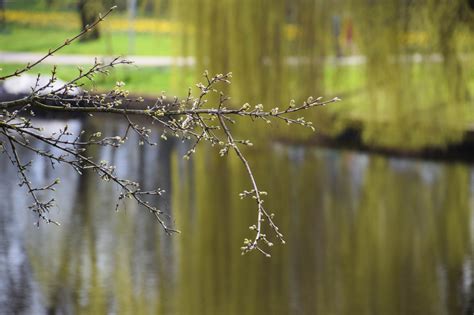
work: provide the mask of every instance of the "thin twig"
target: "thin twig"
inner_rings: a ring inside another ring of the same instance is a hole
[[[103,15],[99,15],[98,19],[91,24],[86,26],[82,31],[70,39],[66,39],[62,44],[53,49],[50,49],[44,56],[32,63],[28,63],[24,68],[17,70],[14,73],[0,77],[0,81],[4,80],[11,77],[18,76],[21,74],[30,70],[34,67],[41,63],[46,59],[51,56],[55,53],[74,42],[83,36],[94,28],[108,16],[113,10],[117,8],[117,6],[113,6]]]

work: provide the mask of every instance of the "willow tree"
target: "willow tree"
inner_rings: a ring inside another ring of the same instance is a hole
[[[331,25],[325,17],[331,8],[326,1],[303,1],[269,0],[257,1],[225,0],[221,1],[203,0],[184,0],[175,3],[174,9],[182,27],[182,53],[195,56],[197,63],[196,68],[222,73],[232,70],[237,79],[231,88],[233,97],[238,102],[248,102],[252,104],[262,102],[264,106],[282,106],[282,100],[293,98],[297,101],[304,101],[308,95],[320,95],[323,91],[323,65],[321,61],[325,54]],[[320,111],[316,118],[318,124],[324,115]]]
[[[473,11],[465,0],[444,1],[432,0],[389,0],[381,2],[366,0],[321,1],[317,0],[276,0],[272,1],[228,0],[183,0],[176,3],[177,17],[182,21],[185,52],[196,56],[198,69],[208,69],[218,72],[233,71],[239,78],[232,87],[232,93],[239,101],[262,102],[266,105],[278,105],[281,100],[291,98],[300,99],[305,95],[328,94],[324,89],[332,83],[329,74],[334,73],[339,77],[346,76],[351,66],[360,69],[355,80],[361,87],[356,97],[325,111],[319,111],[313,119],[323,131],[330,132],[341,130],[355,121],[362,122],[364,141],[375,145],[414,148],[443,145],[460,140],[468,122],[469,89],[464,71],[469,65],[468,58],[461,59],[463,54],[472,50],[472,31]],[[341,55],[339,42],[352,40],[353,32],[356,46],[352,52],[366,57],[366,65],[353,65],[345,68],[332,57]],[[348,87],[342,86],[338,89],[342,92]]]
[[[464,121],[466,106],[469,99],[468,90],[460,59],[462,52],[461,41],[472,40],[461,17],[468,4],[464,1],[408,1],[392,0],[381,3],[365,0],[352,0],[352,7],[356,17],[358,30],[358,42],[361,53],[366,56],[365,79],[368,90],[367,112],[364,133],[365,141],[388,146],[394,145],[412,148],[434,145],[441,145],[461,139],[465,128]]]

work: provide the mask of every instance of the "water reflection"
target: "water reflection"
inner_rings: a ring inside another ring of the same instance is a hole
[[[0,307],[5,314],[103,314],[107,313],[166,314],[471,314],[473,310],[472,215],[474,196],[474,169],[469,165],[436,163],[397,159],[340,151],[275,145],[264,150],[247,153],[264,190],[269,191],[268,208],[277,213],[277,221],[287,236],[287,245],[274,247],[271,260],[255,255],[240,256],[239,248],[254,218],[253,204],[238,199],[238,193],[250,185],[237,158],[221,159],[214,150],[202,148],[194,160],[184,161],[180,157],[186,150],[184,143],[163,141],[157,148],[138,147],[132,142],[121,150],[97,148],[91,153],[115,162],[119,173],[141,181],[148,188],[159,186],[168,192],[156,205],[170,212],[183,234],[167,237],[150,215],[130,201],[114,213],[114,199],[118,192],[113,186],[97,182],[93,173],[77,177],[70,170],[59,168],[52,173],[46,162],[21,152],[38,163],[31,173],[35,182],[42,183],[60,175],[63,183],[56,196],[60,206],[52,215],[62,223],[61,228],[44,224],[38,230],[31,225],[35,218],[26,210],[28,202],[22,190],[16,184],[17,176],[4,157],[0,159],[1,182],[0,190]],[[106,132],[112,132],[121,126],[109,124]]]

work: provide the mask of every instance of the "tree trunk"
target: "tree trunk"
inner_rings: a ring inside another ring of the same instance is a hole
[[[97,18],[101,10],[102,6],[101,1],[97,0],[78,0],[78,10],[80,15],[81,23],[83,30],[87,25],[91,25]],[[99,39],[100,35],[99,27],[96,27],[90,31],[81,38],[81,41],[85,41]]]

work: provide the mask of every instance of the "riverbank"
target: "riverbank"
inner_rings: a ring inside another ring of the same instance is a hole
[[[399,147],[385,147],[367,144],[362,140],[362,129],[359,127],[350,127],[337,136],[329,136],[322,133],[317,133],[308,140],[302,141],[296,141],[292,139],[281,137],[276,141],[289,145],[317,146],[338,149],[372,153],[384,156],[399,157],[438,161],[446,161],[474,163],[474,129],[470,129],[466,130],[462,141],[455,143],[448,144],[443,147],[426,147],[414,150],[410,150]]]
[[[385,147],[364,143],[362,135],[362,122],[354,122],[341,133],[336,136],[331,136],[318,131],[311,138],[304,140],[298,140],[293,138],[283,137],[276,137],[275,141],[288,145],[317,146],[345,150],[373,153],[385,156],[407,157],[417,159],[441,161],[459,161],[463,162],[474,163],[474,128],[466,129],[462,141],[455,143],[448,144],[443,147],[426,147],[414,150],[410,150],[400,147]],[[86,118],[87,116],[82,113],[68,113],[52,111],[35,110],[35,116],[42,119],[49,119]],[[123,104],[124,107],[133,108],[145,108],[156,103],[156,98],[147,97],[140,103],[130,101]],[[12,100],[19,97],[17,95],[0,95],[0,101]]]

